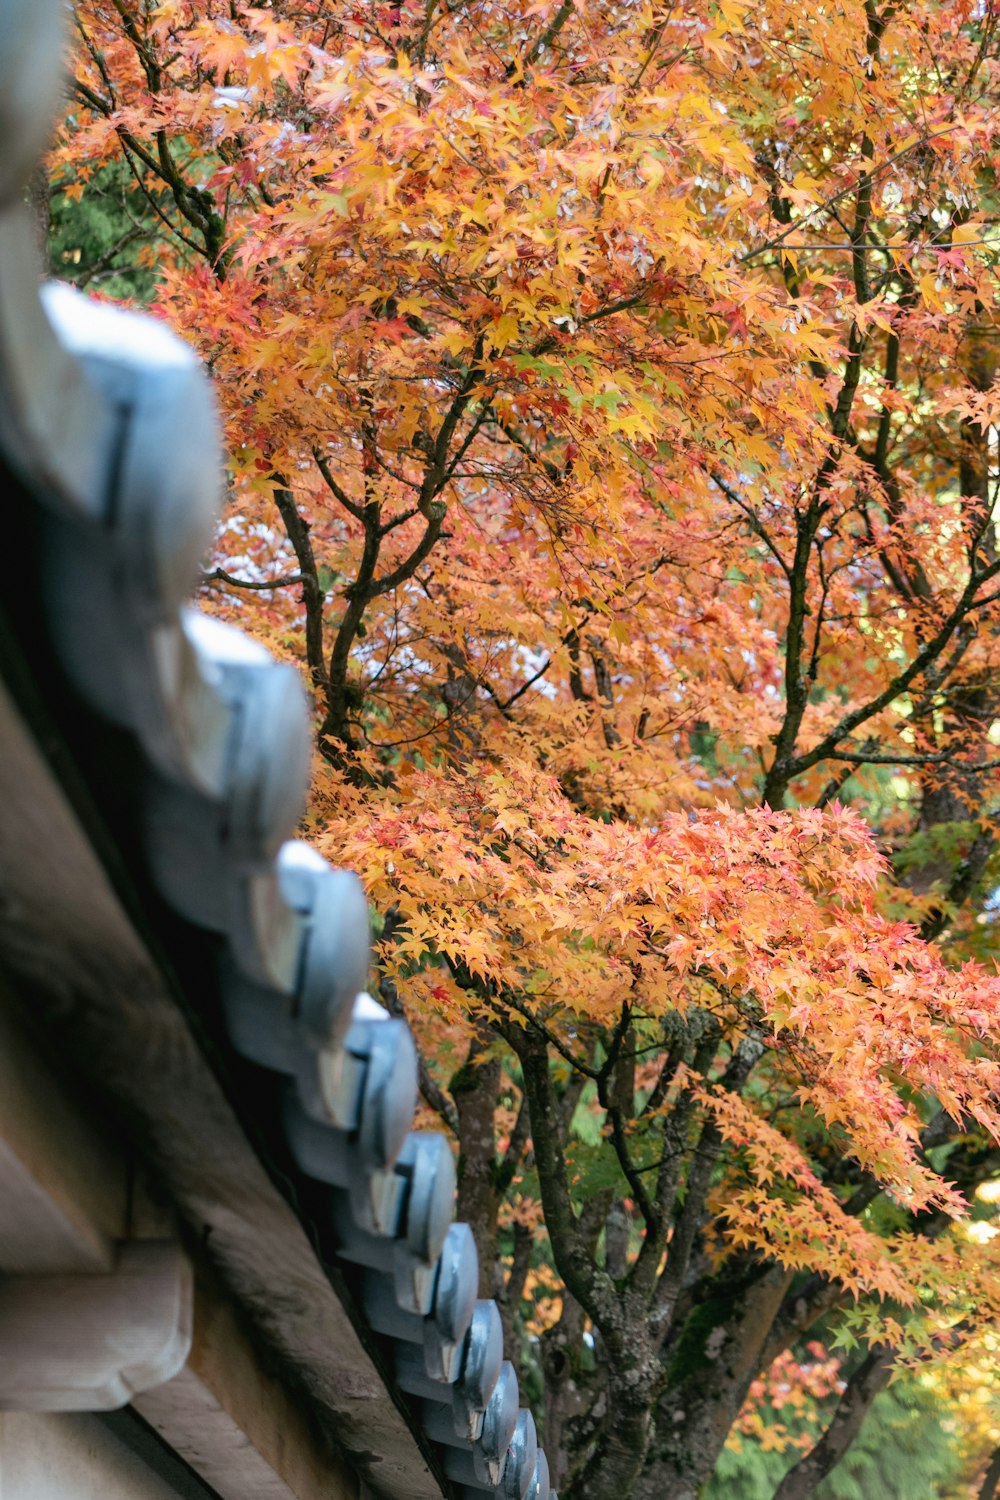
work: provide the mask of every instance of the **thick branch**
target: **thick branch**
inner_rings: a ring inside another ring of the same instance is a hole
[[[655,1311],[651,1323],[655,1338],[662,1339],[668,1329],[690,1261],[696,1238],[704,1222],[706,1201],[716,1163],[723,1145],[722,1133],[710,1119],[703,1126],[688,1173],[683,1210],[677,1219],[654,1300]],[[764,1052],[763,1040],[755,1034],[750,1034],[740,1042],[720,1082],[723,1089],[736,1094],[741,1092],[752,1070]]]
[[[841,1459],[855,1439],[875,1398],[888,1382],[895,1357],[893,1349],[887,1346],[877,1345],[869,1353],[849,1381],[841,1397],[830,1425],[810,1453],[788,1472],[775,1492],[773,1500],[807,1500],[818,1485]]]
[[[941,906],[921,922],[920,932],[925,941],[933,941],[941,934],[948,922],[950,913],[967,899],[983,874],[996,842],[995,826],[989,825],[980,829],[966,855],[959,861],[950,880]]]
[[[489,1052],[492,1034],[485,1025],[480,1025],[472,1037],[465,1063],[449,1080],[449,1091],[454,1101],[459,1123],[458,1216],[472,1227],[480,1255],[480,1296],[491,1295],[500,1194],[496,1182],[496,1107],[501,1075],[500,1059]]]
[[[313,449],[313,457],[327,486],[338,502],[345,509],[354,517],[360,521],[364,519],[364,509],[363,505],[352,500],[333,475],[327,460],[318,449]]]
[[[531,1133],[546,1223],[557,1268],[566,1285],[607,1338],[614,1339],[617,1323],[615,1316],[617,1298],[613,1283],[582,1246],[579,1226],[570,1201],[559,1108],[552,1089],[547,1048],[540,1038],[512,1026],[507,1031],[507,1038],[519,1056],[531,1121]]]
[[[851,711],[810,751],[789,761],[783,768],[784,784],[831,755],[843,739],[855,729],[890,705],[937,659],[968,612],[977,606],[975,595],[981,586],[1000,573],[1000,558],[977,572],[972,573],[957,602],[936,633],[884,690],[873,699]]]
[[[662,1153],[655,1189],[655,1205],[658,1218],[657,1234],[648,1231],[633,1268],[632,1282],[638,1294],[647,1299],[652,1293],[665,1239],[666,1229],[672,1218],[685,1159],[686,1149],[697,1111],[695,1100],[690,1089],[684,1089],[664,1123],[662,1135]],[[696,1076],[703,1074],[710,1066],[718,1045],[720,1029],[712,1022],[694,1054],[692,1066]],[[679,1049],[671,1049],[667,1064],[671,1064],[667,1086],[682,1055]],[[660,1082],[666,1075],[666,1064]],[[658,1092],[658,1085],[651,1098]]]
[[[323,615],[324,593],[320,584],[318,569],[310,535],[310,527],[297,508],[293,494],[285,485],[281,476],[277,476],[279,486],[275,491],[275,502],[299,564],[303,606],[305,612],[306,657],[314,685],[321,689],[328,685],[323,636]]]
[[[446,510],[444,503],[440,502],[430,507],[431,515],[423,535],[408,557],[394,569],[380,578],[373,580],[367,591],[367,600],[390,592],[413,576],[417,568],[429,554],[441,536]]]

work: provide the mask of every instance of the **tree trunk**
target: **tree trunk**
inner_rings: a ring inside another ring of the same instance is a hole
[[[499,1307],[504,1333],[504,1347],[508,1358],[518,1367],[521,1354],[521,1333],[517,1318],[530,1269],[535,1232],[532,1227],[516,1220],[513,1227],[513,1250],[509,1274],[504,1278],[502,1263],[498,1257],[494,1263],[493,1295]]]
[[[471,1225],[480,1254],[480,1297],[493,1296],[498,1212],[500,1201],[497,1182],[495,1115],[501,1072],[500,1061],[492,1057],[480,1062],[492,1037],[485,1031],[473,1039],[465,1063],[449,1081],[449,1092],[455,1104],[459,1125],[458,1194],[457,1217]]]
[[[759,1373],[763,1348],[793,1275],[779,1266],[769,1266],[744,1289],[720,1295],[695,1306],[669,1356],[665,1391],[656,1409],[656,1429],[645,1468],[633,1492],[631,1500],[694,1500],[714,1471],[720,1453],[753,1379]]]
[[[544,1439],[553,1485],[561,1485],[568,1466],[565,1461],[566,1426],[588,1411],[595,1398],[595,1383],[592,1377],[584,1383],[581,1379],[581,1359],[585,1318],[583,1310],[569,1292],[563,1294],[562,1312],[556,1324],[544,1333],[541,1340],[541,1361],[545,1377],[544,1396]]]
[[[634,1343],[636,1358],[633,1366],[624,1370],[610,1369],[606,1391],[607,1413],[593,1451],[585,1465],[560,1491],[563,1500],[623,1500],[638,1493],[634,1487],[642,1467],[649,1443],[653,1397],[651,1384],[655,1377],[655,1360],[650,1351],[642,1349],[642,1338],[637,1335]]]

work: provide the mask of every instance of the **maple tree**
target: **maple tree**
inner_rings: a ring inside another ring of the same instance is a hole
[[[995,939],[1000,563],[996,537],[998,28],[993,6],[947,0],[911,8],[848,0],[805,13],[785,0],[514,4],[79,0],[71,106],[51,168],[70,195],[123,161],[158,228],[158,306],[202,351],[216,380],[230,441],[228,510],[205,584],[210,603],[305,665],[315,695],[319,749],[308,836],[364,878],[379,922],[381,996],[418,1030],[426,1107],[456,1136],[461,1214],[476,1228],[484,1274],[543,1393],[544,1434],[564,1498],[694,1497],[709,1478],[754,1381],[821,1320],[859,1353],[825,1431],[779,1484],[780,1500],[809,1494],[848,1445],[894,1369],[956,1359],[1000,1303],[997,1246],[956,1229],[980,1185],[1000,1170]]]

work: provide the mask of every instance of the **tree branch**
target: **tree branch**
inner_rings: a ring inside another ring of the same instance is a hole
[[[689,1168],[683,1207],[668,1248],[666,1262],[654,1295],[654,1313],[650,1323],[655,1337],[662,1340],[669,1327],[684,1277],[688,1269],[696,1237],[704,1221],[705,1203],[715,1165],[723,1145],[723,1136],[714,1121],[710,1120],[703,1125]],[[721,1089],[739,1094],[765,1049],[762,1038],[757,1033],[749,1033],[738,1045],[720,1082]]]
[[[345,509],[357,520],[364,521],[364,509],[363,505],[352,500],[333,475],[328,462],[318,449],[313,448],[313,457],[327,486],[338,502]]]
[[[553,43],[574,9],[574,0],[563,0],[552,20],[528,50],[520,64],[513,63],[508,66],[507,73],[509,77],[532,66],[543,50]]]
[[[213,571],[202,574],[202,583],[207,585],[215,581],[220,581],[230,586],[243,589],[259,591],[270,591],[302,582],[301,574],[293,574],[278,578],[258,581],[238,578],[220,567],[216,567]]]
[[[547,1049],[541,1038],[514,1025],[505,1027],[506,1038],[520,1059],[531,1124],[531,1133],[545,1217],[555,1262],[563,1281],[606,1337],[615,1340],[617,1298],[612,1280],[583,1249],[568,1190],[568,1177],[558,1105],[553,1093]]]
[[[889,1346],[875,1345],[848,1381],[831,1422],[810,1453],[788,1471],[774,1493],[773,1500],[806,1500],[840,1460],[854,1441],[875,1398],[888,1382],[895,1357],[895,1351]]]
[[[276,476],[279,486],[275,491],[275,502],[299,564],[302,589],[302,601],[305,611],[306,656],[313,683],[318,688],[325,689],[328,683],[323,634],[323,614],[324,592],[321,586],[308,523],[299,512],[292,493],[281,476]]]
[[[959,599],[937,632],[926,645],[879,695],[851,712],[810,751],[787,762],[784,767],[785,784],[821,761],[829,758],[846,735],[888,706],[938,657],[970,609],[976,607],[974,596],[981,585],[1000,573],[1000,558],[977,572],[972,573]]]

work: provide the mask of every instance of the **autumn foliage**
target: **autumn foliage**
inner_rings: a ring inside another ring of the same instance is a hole
[[[51,169],[62,192],[87,194],[88,174],[123,161],[157,228],[158,306],[209,362],[228,427],[229,501],[204,597],[302,665],[315,695],[318,756],[307,836],[365,879],[379,926],[382,999],[409,1015],[424,1046],[424,1098],[460,1151],[460,1204],[541,1401],[563,1500],[692,1499],[775,1361],[816,1331],[843,1350],[835,1420],[778,1488],[782,1500],[812,1493],[895,1368],[961,1361],[1000,1306],[1000,1239],[967,1232],[969,1204],[1000,1167],[1000,984],[993,959],[1000,751],[1000,558],[996,535],[998,30],[994,7],[960,0],[796,6],[785,1],[406,3],[78,0],[72,102]]]

